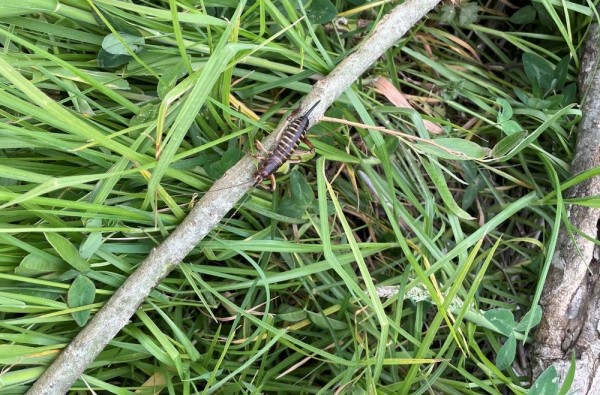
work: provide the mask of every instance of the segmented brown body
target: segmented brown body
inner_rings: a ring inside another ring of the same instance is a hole
[[[309,128],[309,121],[308,117],[310,114],[321,101],[317,101],[306,113],[292,121],[282,133],[274,148],[269,152],[267,156],[260,164],[254,175],[256,185],[268,178],[271,178],[271,189],[274,190],[274,178],[273,174],[288,160],[301,141],[308,142],[306,138],[306,133]]]

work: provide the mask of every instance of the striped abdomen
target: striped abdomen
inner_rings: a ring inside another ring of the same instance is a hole
[[[304,114],[291,122],[281,135],[275,146],[272,150],[259,166],[255,174],[255,180],[256,184],[269,177],[288,160],[298,146],[301,141],[306,139],[306,135],[309,125],[309,121],[308,116],[321,101],[318,101]]]

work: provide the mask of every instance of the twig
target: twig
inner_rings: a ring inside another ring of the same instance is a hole
[[[129,321],[140,305],[149,294],[221,220],[250,187],[254,168],[253,159],[247,155],[224,175],[198,203],[186,218],[166,240],[151,251],[148,256],[79,334],[70,343],[26,394],[64,394],[110,341]],[[393,45],[415,24],[441,0],[408,0],[383,17],[366,40],[325,78],[317,83],[303,101],[302,109],[318,100],[322,100],[310,116],[311,124],[320,118],[326,109],[388,49]],[[265,146],[269,148],[283,123],[266,139]],[[209,193],[217,189],[219,193]]]
[[[422,138],[417,136],[393,130],[383,127],[374,126],[356,122],[350,121],[343,119],[323,116],[319,121],[326,121],[366,129],[376,130],[386,134],[398,137],[402,139],[415,141],[433,146],[449,154],[468,159],[479,161],[484,161],[476,158],[469,158],[462,152],[453,150],[436,143],[435,140]]]

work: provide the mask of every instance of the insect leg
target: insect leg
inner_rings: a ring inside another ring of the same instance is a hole
[[[263,182],[264,180],[257,184],[259,187],[270,192],[274,192],[276,188],[276,185],[275,176],[272,174],[268,176],[268,177],[271,183],[270,185],[264,184]]]
[[[276,180],[274,174],[271,174],[269,177],[269,179],[271,183],[269,190],[272,192],[275,191],[276,187]]]
[[[255,140],[255,146],[259,152],[260,151],[263,154],[268,154],[269,151],[265,148],[259,140]]]
[[[283,125],[280,129],[276,136],[275,141],[280,141],[283,134],[287,132],[291,124],[291,119],[292,115],[290,115],[285,121]]]
[[[265,148],[259,140],[255,140],[255,146],[258,152],[255,154],[251,154],[255,159],[260,160],[265,160],[267,159],[269,155],[269,151]]]
[[[309,148],[311,153],[313,153],[315,152],[315,148],[308,138],[307,136],[304,136],[302,140]]]

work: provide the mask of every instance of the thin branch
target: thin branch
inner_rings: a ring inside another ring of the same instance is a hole
[[[151,251],[148,256],[79,334],[70,343],[26,394],[64,394],[110,341],[129,321],[140,305],[149,294],[223,218],[249,189],[255,167],[252,158],[247,155],[227,172],[198,203],[186,218],[165,241]],[[414,25],[441,0],[408,0],[383,17],[369,37],[325,78],[317,83],[303,101],[301,107],[306,109],[309,104],[322,100],[310,115],[311,124],[315,122],[336,99]],[[269,148],[283,123],[263,143]]]
[[[376,130],[389,135],[395,136],[401,139],[414,141],[433,146],[451,155],[477,161],[484,161],[477,158],[468,158],[463,152],[450,149],[439,144],[432,139],[427,139],[382,127],[374,126],[356,122],[350,121],[343,119],[324,116],[319,120],[335,123],[344,124],[350,126],[366,129]]]

